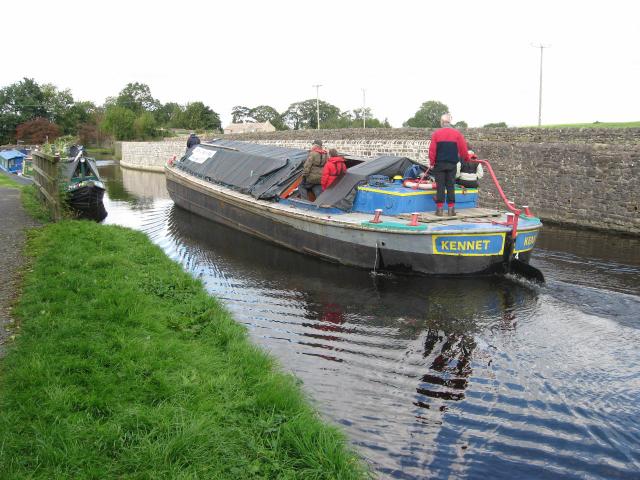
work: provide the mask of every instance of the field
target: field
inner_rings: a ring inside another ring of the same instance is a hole
[[[542,128],[640,128],[640,121],[636,121],[632,122],[602,122],[586,123],[564,124],[542,125]]]

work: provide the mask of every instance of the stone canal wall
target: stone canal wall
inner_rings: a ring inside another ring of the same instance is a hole
[[[640,235],[640,196],[638,188],[640,181],[640,129],[549,129],[523,128],[519,129],[467,129],[463,131],[469,143],[481,157],[490,160],[506,194],[519,205],[528,204],[536,214],[544,220],[575,226],[586,226],[597,229],[612,230]],[[368,157],[383,155],[401,155],[420,161],[426,160],[430,130],[417,129],[346,129],[339,130],[271,132],[223,136],[226,138],[307,149],[314,138],[321,138],[327,148],[334,147],[343,152]],[[174,155],[180,156],[184,151],[185,140],[158,142],[122,142],[122,165],[146,169],[161,169],[163,164]],[[483,206],[500,206],[500,201],[490,178],[487,174],[481,183]]]

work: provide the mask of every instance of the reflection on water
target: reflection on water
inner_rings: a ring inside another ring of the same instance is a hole
[[[538,287],[502,278],[468,279],[439,279],[372,276],[370,272],[342,267],[284,250],[176,208],[167,196],[162,175],[120,169],[115,165],[100,169],[108,181],[108,221],[140,229],[189,272],[202,279],[207,289],[226,304],[237,320],[247,326],[252,339],[269,351],[302,381],[306,392],[323,415],[342,425],[356,447],[382,478],[640,478],[640,380],[638,266],[633,247],[628,255],[598,255],[592,241],[587,252],[561,239],[566,231],[550,229],[541,240],[541,253],[532,260],[550,279],[546,286]]]

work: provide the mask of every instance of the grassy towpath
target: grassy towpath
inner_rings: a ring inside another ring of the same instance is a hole
[[[83,221],[66,221],[29,231],[28,251],[32,259],[16,313],[22,329],[0,366],[0,478],[100,478],[179,479],[183,478],[230,479],[358,479],[368,475],[338,430],[324,423],[311,408],[293,378],[279,371],[274,360],[248,341],[245,330],[192,278],[141,233],[118,227],[99,225]]]

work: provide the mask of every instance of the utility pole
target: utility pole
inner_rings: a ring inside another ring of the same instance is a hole
[[[319,105],[319,88],[323,85],[319,84],[316,84],[318,85],[313,85],[311,86],[316,88],[316,99],[317,119],[317,128],[315,129],[319,130],[320,126],[320,122]]]
[[[542,85],[543,73],[542,75],[543,69],[543,48],[548,48],[551,46],[542,44],[536,45],[531,44],[535,48],[540,48],[540,65],[539,92],[539,106],[538,123],[538,127],[541,127],[541,120],[542,98]]]
[[[363,88],[362,87],[363,101],[362,113],[363,121],[363,129],[366,129],[366,90]]]

